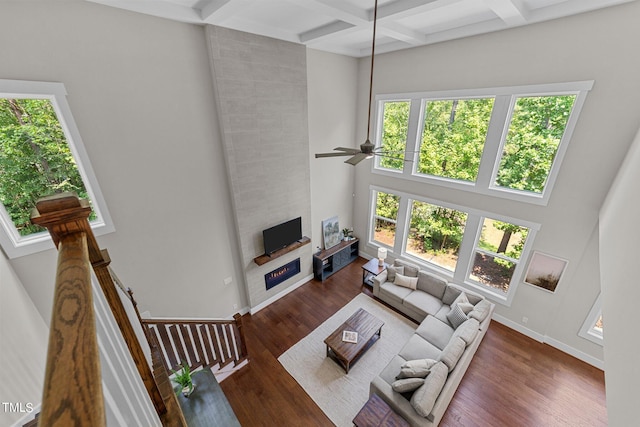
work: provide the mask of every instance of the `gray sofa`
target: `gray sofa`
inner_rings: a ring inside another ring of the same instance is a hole
[[[399,352],[370,384],[370,394],[377,394],[413,426],[438,426],[451,400],[488,328],[495,305],[479,295],[472,293],[446,281],[440,277],[420,269],[415,265],[396,259],[394,264],[374,279],[373,288],[374,295],[420,323],[414,334]]]

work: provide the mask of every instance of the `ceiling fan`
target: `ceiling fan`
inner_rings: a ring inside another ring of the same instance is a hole
[[[359,149],[354,148],[336,147],[335,152],[327,153],[316,153],[314,158],[352,156],[344,162],[352,165],[356,165],[365,159],[372,158],[374,155],[402,160],[405,159],[390,152],[384,152],[381,147],[376,148],[374,144],[370,142],[371,114],[372,97],[375,48],[376,28],[377,20],[378,0],[375,0],[373,23],[373,33],[371,57],[369,92],[368,114],[367,123],[367,137],[365,142],[361,144]]]

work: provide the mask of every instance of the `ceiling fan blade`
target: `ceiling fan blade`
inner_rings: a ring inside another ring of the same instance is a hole
[[[368,155],[364,153],[358,153],[351,158],[346,160],[345,163],[347,163],[355,166],[356,165],[363,160],[369,158],[369,155]]]
[[[346,152],[351,154],[354,155],[360,152],[360,149],[341,147],[337,147],[333,150]]]
[[[317,153],[315,154],[315,158],[333,157],[344,156],[351,156],[355,153],[340,152],[336,152],[334,153]]]

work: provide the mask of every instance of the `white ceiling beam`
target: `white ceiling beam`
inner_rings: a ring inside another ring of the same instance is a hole
[[[339,34],[344,34],[345,31],[351,29],[355,27],[355,25],[342,21],[336,21],[331,23],[299,34],[299,39],[301,43],[305,43],[322,39],[335,36]]]
[[[296,5],[307,9],[315,13],[325,15],[328,17],[354,25],[361,25],[371,21],[370,20],[367,11],[353,6],[353,5],[343,0],[326,0],[322,1],[318,0],[295,0]]]
[[[144,14],[182,22],[193,23],[201,23],[200,15],[195,10],[190,7],[180,5],[170,2],[164,1],[148,2],[132,0],[88,0],[90,2]]]
[[[527,23],[526,12],[523,4],[518,0],[484,0],[484,3],[501,19],[509,26],[519,26]]]
[[[219,25],[223,24],[226,20],[240,13],[243,9],[250,8],[252,3],[256,0],[210,0],[201,5],[200,14],[202,21],[208,23],[208,24]]]
[[[426,37],[423,33],[412,30],[404,26],[391,22],[385,22],[378,25],[377,32],[388,37],[413,45],[420,45],[426,43]]]
[[[464,0],[400,0],[395,2],[391,2],[384,5],[379,6],[378,11],[378,21],[396,20],[408,17],[446,6],[452,4],[457,3]]]

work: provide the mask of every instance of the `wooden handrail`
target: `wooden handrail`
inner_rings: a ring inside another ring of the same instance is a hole
[[[90,267],[88,256],[86,235],[81,232],[60,236],[58,242],[59,254],[54,299],[49,338],[42,407],[39,426],[106,426],[106,421],[101,379],[100,365],[92,298]],[[67,363],[59,363],[62,359]]]
[[[104,404],[100,379],[99,357],[91,295],[91,266],[94,271],[148,393],[159,415],[166,413],[165,403],[117,292],[109,271],[110,259],[107,252],[100,250],[88,221],[91,208],[86,200],[81,200],[73,193],[63,193],[38,200],[32,216],[31,222],[47,228],[59,251],[58,272],[50,333],[47,367],[40,425],[44,426],[57,425],[99,426],[104,425]],[[75,387],[70,387],[67,377],[79,379]],[[71,262],[79,263],[80,258],[83,266],[66,267]],[[73,415],[77,414],[82,421],[76,422],[75,418],[59,418]],[[71,272],[79,276],[66,277]],[[56,363],[63,359],[68,363]],[[79,409],[74,405],[82,405]]]

